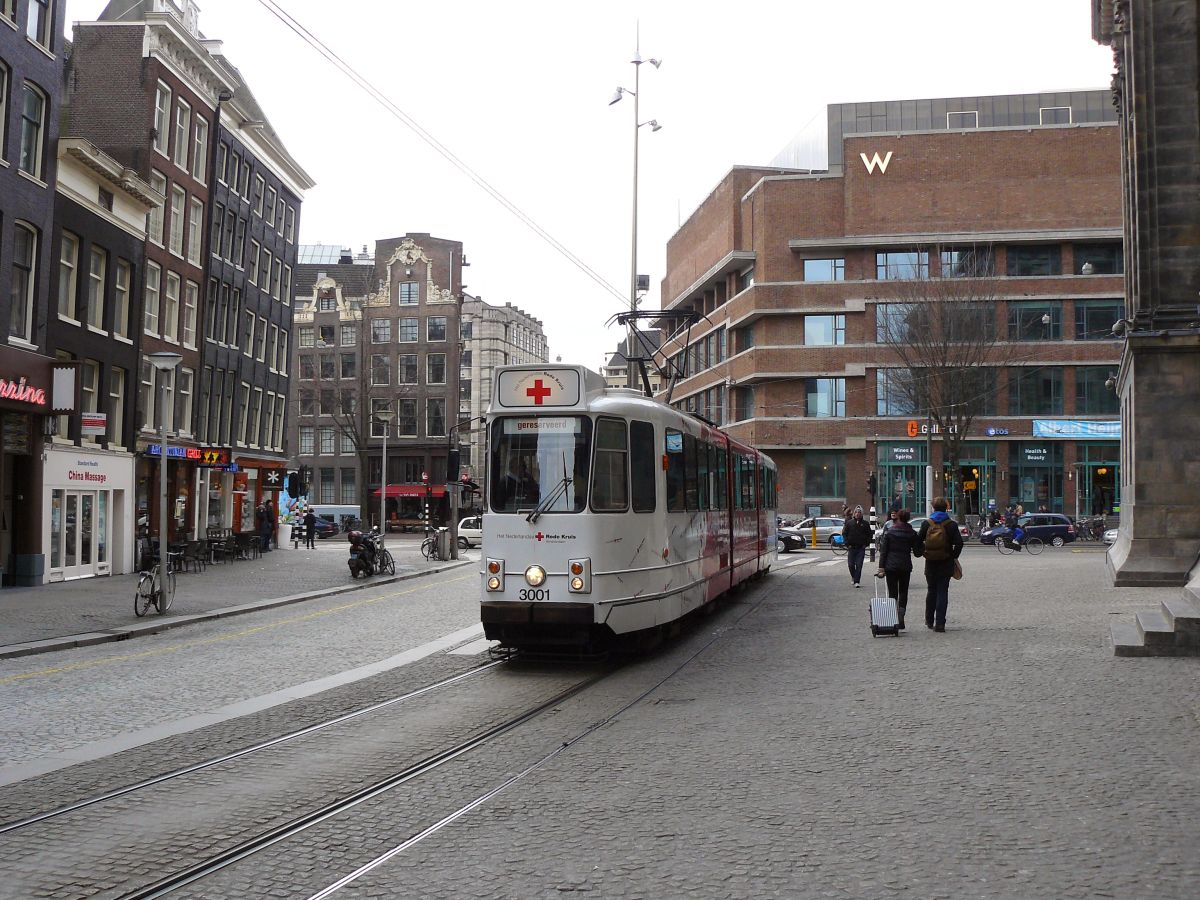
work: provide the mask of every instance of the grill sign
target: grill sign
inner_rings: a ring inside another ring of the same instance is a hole
[[[500,372],[498,383],[498,399],[501,405],[507,407],[560,407],[577,405],[580,398],[580,378],[577,370],[566,368],[550,368],[541,370],[513,370]]]

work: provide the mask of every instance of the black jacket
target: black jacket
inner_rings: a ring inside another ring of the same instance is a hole
[[[906,522],[896,522],[881,536],[879,566],[886,571],[911,571],[913,567],[912,558],[918,538],[916,531]]]
[[[847,547],[859,548],[868,546],[872,540],[873,534],[870,524],[865,519],[861,520],[851,517],[845,521],[842,534],[844,542]]]
[[[950,556],[944,560],[925,560],[925,574],[927,579],[931,578],[948,577],[953,574],[953,561],[959,557],[963,548],[963,540],[957,523],[951,519],[946,519],[943,523],[949,543]],[[917,537],[917,545],[914,551],[914,555],[923,556],[925,538],[929,528],[930,520],[925,520]]]

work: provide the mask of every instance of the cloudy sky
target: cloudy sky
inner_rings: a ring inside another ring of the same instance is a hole
[[[662,58],[661,69],[642,66],[640,119],[658,119],[661,131],[640,131],[639,271],[651,277],[645,305],[658,307],[667,240],[734,164],[766,164],[802,130],[822,149],[827,103],[1107,87],[1112,53],[1090,41],[1090,0],[1010,0],[1003,4],[943,0],[827,2],[823,0],[607,0],[601,4],[572,0],[440,0],[422,5],[383,0],[273,0],[596,275],[586,274],[363,91],[268,11],[267,0],[201,0],[200,28],[239,66],[290,151],[317,183],[303,203],[300,242],[361,247],[379,238],[419,231],[462,241],[471,266],[466,272],[467,291],[493,303],[512,302],[543,321],[552,354],[597,368],[622,337],[606,320],[629,305],[633,124],[631,99],[608,106],[615,86],[634,87],[631,59],[639,31],[642,56]],[[106,0],[67,0],[67,22],[93,20]]]

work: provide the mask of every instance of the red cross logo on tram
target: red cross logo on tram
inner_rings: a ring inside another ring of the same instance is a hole
[[[542,405],[545,398],[549,396],[552,392],[550,388],[544,386],[542,379],[536,379],[533,387],[526,389],[526,395],[534,399],[535,405]]]

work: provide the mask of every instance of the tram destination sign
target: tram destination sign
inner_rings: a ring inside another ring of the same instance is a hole
[[[577,434],[581,431],[581,421],[578,417],[570,416],[544,416],[546,417],[510,418],[503,418],[504,434],[552,433]]]
[[[503,407],[553,407],[576,406],[580,399],[580,375],[576,369],[547,367],[543,369],[517,370],[502,371],[498,377],[497,390],[497,400]]]

